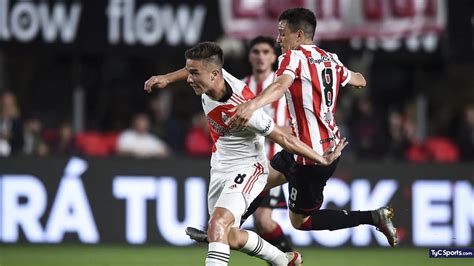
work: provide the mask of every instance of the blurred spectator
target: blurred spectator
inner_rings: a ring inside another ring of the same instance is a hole
[[[57,134],[51,146],[52,154],[59,155],[71,155],[77,153],[77,148],[73,131],[71,124],[68,122],[64,122],[59,125],[57,130]]]
[[[174,152],[183,150],[185,134],[185,125],[187,125],[189,119],[177,119],[177,113],[172,111],[172,103],[176,97],[174,97],[170,90],[160,90],[156,96],[152,98],[149,104],[149,108],[151,116],[151,123],[150,132],[166,142],[171,147]],[[179,99],[185,101],[180,103],[180,105],[186,105],[186,99],[180,98]]]
[[[458,127],[457,132],[456,141],[459,147],[461,152],[461,156],[463,160],[474,160],[474,104],[470,104],[464,108],[464,115],[463,119]]]
[[[357,158],[379,158],[386,150],[386,143],[384,143],[384,136],[377,117],[374,112],[370,101],[365,97],[359,99],[356,106],[356,110],[351,120],[352,138],[352,143],[354,143],[354,148]]]
[[[403,130],[404,134],[410,143],[416,143],[423,140],[417,138],[418,123],[417,119],[416,110],[416,104],[417,103],[413,102],[406,105],[404,111],[404,117]]]
[[[409,141],[406,134],[405,129],[405,120],[403,116],[400,112],[396,110],[391,110],[388,115],[388,132],[390,140],[388,151],[388,159],[403,160],[405,157],[405,153],[409,145]]]
[[[203,113],[199,113],[194,115],[192,121],[192,126],[187,133],[185,140],[185,147],[187,155],[192,156],[207,156],[211,155],[212,150],[213,142],[210,136],[206,117]]]
[[[167,91],[161,91],[154,97],[153,97],[149,103],[149,107],[151,116],[151,121],[150,132],[155,135],[164,140],[167,137],[168,133],[167,123],[169,119],[170,111],[171,94]]]
[[[147,115],[143,114],[138,114],[133,118],[132,127],[120,133],[117,143],[117,152],[121,155],[129,155],[141,158],[148,158],[152,157],[163,158],[169,156],[169,150],[166,144],[160,139],[150,133],[150,121]]]
[[[24,122],[23,129],[24,144],[23,147],[23,153],[27,155],[39,156],[43,156],[47,155],[49,151],[47,146],[41,135],[42,128],[42,124],[38,117],[31,117]]]
[[[5,157],[20,151],[23,145],[23,139],[22,124],[20,118],[20,111],[14,94],[10,92],[5,92],[0,95],[0,156]]]

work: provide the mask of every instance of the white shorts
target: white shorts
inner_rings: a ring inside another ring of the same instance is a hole
[[[257,163],[249,167],[239,169],[232,172],[223,172],[211,168],[211,174],[208,195],[208,208],[209,214],[211,217],[216,207],[224,208],[230,211],[233,215],[235,220],[233,226],[239,228],[241,217],[247,209],[250,204],[263,190],[267,182],[268,172],[268,167],[260,163]]]

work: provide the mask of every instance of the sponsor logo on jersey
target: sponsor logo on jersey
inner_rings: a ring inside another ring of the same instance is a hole
[[[268,120],[268,122],[265,128],[265,129],[262,130],[261,133],[264,134],[268,132],[271,127],[272,121],[273,120]]]
[[[311,57],[309,59],[309,63],[312,64],[320,64],[324,62],[328,62],[332,61],[333,63],[337,63],[336,62],[332,57],[324,55],[325,56],[323,56],[319,59],[315,59]]]
[[[221,125],[208,116],[207,119],[209,124],[215,132],[222,136],[226,135],[229,131],[229,128],[225,127],[226,126]]]
[[[335,139],[332,137],[327,138],[322,140],[320,140],[320,144],[322,144],[333,141]]]

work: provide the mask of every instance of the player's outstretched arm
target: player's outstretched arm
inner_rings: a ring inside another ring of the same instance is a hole
[[[236,128],[241,128],[245,127],[247,123],[255,111],[260,108],[268,104],[280,99],[291,85],[293,81],[293,79],[290,75],[284,74],[278,77],[277,77],[275,81],[271,84],[260,94],[255,98],[248,102],[239,105],[230,110],[231,112],[235,112],[231,118],[228,123],[231,127]]]
[[[186,80],[188,73],[186,69],[182,67],[182,69],[162,75],[158,75],[150,77],[145,83],[144,86],[144,90],[149,93],[151,93],[152,89],[157,88],[164,88],[168,85],[175,82],[183,80]]]
[[[327,152],[322,156],[318,154],[312,149],[308,146],[299,140],[294,136],[283,131],[281,127],[275,126],[274,130],[270,134],[266,136],[274,142],[279,144],[282,147],[289,152],[302,156],[308,159],[316,162],[321,165],[329,165],[333,163],[341,154],[341,152],[348,143],[345,138],[341,140],[339,144],[333,149]]]
[[[366,81],[364,77],[361,73],[357,72],[351,72],[351,77],[349,81],[349,84],[357,88],[364,88],[366,85]]]

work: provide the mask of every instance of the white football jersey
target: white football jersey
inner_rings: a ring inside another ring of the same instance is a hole
[[[207,118],[211,136],[214,142],[213,151],[211,159],[211,167],[216,170],[228,172],[232,171],[258,163],[267,165],[267,161],[264,146],[264,137],[273,131],[275,124],[271,117],[266,114],[262,109],[257,110],[250,119],[245,129],[234,130],[227,125],[228,120],[234,115],[229,110],[242,103],[254,98],[254,95],[246,84],[222,69],[228,92],[226,96],[220,101],[213,100],[205,94],[202,95],[202,103],[203,109]]]

